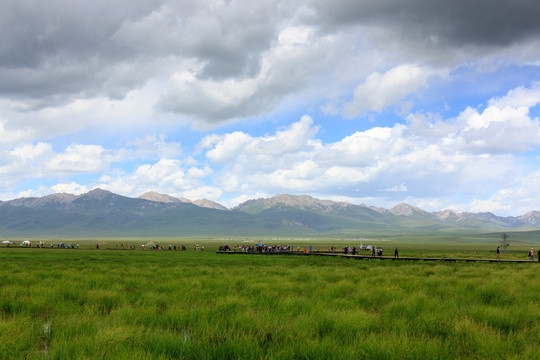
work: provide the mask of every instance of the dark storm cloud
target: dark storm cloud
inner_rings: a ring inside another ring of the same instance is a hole
[[[119,46],[112,40],[112,36],[125,20],[139,18],[156,6],[157,2],[149,1],[100,1],[86,2],[64,1],[29,1],[9,0],[3,2],[0,14],[0,94],[11,98],[34,99],[27,105],[39,107],[41,101],[56,103],[62,103],[74,96],[91,96],[103,91],[109,96],[119,93],[119,89],[132,84],[111,84],[110,79],[114,79],[111,69],[117,64],[132,58],[134,54],[126,47]],[[104,91],[104,86],[108,81],[111,88]]]
[[[427,38],[433,45],[450,46],[470,45],[477,46],[504,46],[540,35],[540,3],[536,0],[521,0],[517,1],[499,0],[381,0],[337,0],[333,1],[313,0],[312,5],[316,12],[312,20],[328,29],[354,24],[380,27],[391,31],[395,36],[407,38],[411,41],[425,42]]]
[[[383,54],[396,48],[407,54],[390,58],[385,66],[395,66],[401,63],[426,61],[435,66],[453,61],[458,65],[465,57],[473,58],[482,52],[540,38],[540,4],[536,1],[458,0],[454,1],[412,0],[314,0],[310,2],[263,0],[254,1],[172,0],[104,0],[86,1],[64,0],[4,0],[0,14],[0,98],[15,100],[22,111],[68,103],[76,99],[97,97],[122,98],[130,91],[159,76],[171,79],[176,72],[188,71],[195,77],[186,90],[180,86],[165,89],[157,106],[166,111],[181,113],[195,119],[205,118],[217,122],[244,116],[255,116],[276,106],[284,98],[308,85],[310,78],[332,66],[340,55],[335,49],[350,48],[351,34],[358,31],[358,42],[367,37],[370,46]],[[306,26],[316,34],[285,56],[272,52],[279,43],[279,34],[284,28]],[[212,96],[214,88],[223,85],[228,92],[227,81],[242,85],[252,83],[253,93],[234,97],[232,101],[219,103]],[[333,44],[324,54],[322,38],[332,38]],[[192,99],[199,88],[201,96],[186,104],[180,99]],[[321,58],[325,64],[314,66]]]
[[[74,98],[101,95],[112,97],[121,97],[132,87],[140,84],[156,75],[149,64],[156,63],[161,59],[194,59],[203,67],[197,76],[202,79],[221,79],[253,76],[260,70],[260,54],[267,49],[275,35],[275,27],[277,8],[273,1],[261,1],[249,6],[242,2],[220,3],[216,6],[200,0],[195,6],[192,1],[134,1],[128,0],[87,2],[62,0],[42,2],[32,1],[8,0],[2,4],[0,15],[0,96],[26,100],[29,107],[40,107],[42,103],[57,104]]]

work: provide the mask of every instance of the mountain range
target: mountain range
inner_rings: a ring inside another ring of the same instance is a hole
[[[205,236],[318,236],[352,234],[443,233],[465,231],[497,231],[506,229],[521,230],[540,230],[540,212],[532,211],[519,217],[502,217],[489,213],[458,213],[448,210],[437,212],[428,212],[416,207],[403,203],[389,209],[318,199],[304,195],[278,195],[270,198],[250,200],[230,209],[220,204],[205,199],[193,201],[148,191],[137,198],[126,197],[101,189],[96,189],[82,195],[54,194],[41,197],[20,198],[0,203],[0,237],[94,237],[111,236],[122,237]]]

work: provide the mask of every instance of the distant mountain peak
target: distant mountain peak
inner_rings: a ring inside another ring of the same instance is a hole
[[[215,209],[220,210],[228,210],[228,208],[216,202],[206,199],[201,199],[197,200],[192,202],[192,203],[200,207]]]
[[[148,191],[138,197],[138,198],[147,200],[160,202],[167,203],[191,203],[191,201],[187,199],[183,198],[178,198],[170,195],[164,194],[160,194],[154,191]]]
[[[406,203],[400,203],[388,211],[397,216],[406,216],[406,217],[415,215],[424,214],[430,214],[425,211],[419,208],[418,208]]]
[[[95,199],[102,199],[111,195],[115,195],[115,194],[107,190],[105,190],[100,188],[96,188],[84,194],[80,196],[84,196]]]
[[[249,200],[229,211],[218,212],[202,208],[229,210],[218,203],[205,199],[192,201],[150,191],[137,198],[122,196],[100,188],[96,188],[84,194],[78,195],[60,193],[37,197],[21,198],[0,202],[0,231],[21,236],[31,231],[35,234],[54,234],[50,231],[66,234],[106,233],[131,234],[137,229],[146,229],[147,233],[171,234],[186,231],[195,234],[224,233],[237,234],[240,228],[246,233],[252,230],[259,234],[275,231],[281,234],[291,231],[306,234],[358,231],[401,231],[415,228],[433,231],[449,229],[540,229],[540,211],[531,211],[519,217],[499,217],[490,212],[479,213],[455,212],[448,210],[437,212],[428,212],[406,203],[402,203],[389,210],[344,202],[318,199],[312,196],[280,194],[270,198]]]
[[[184,198],[178,198],[170,195],[164,194],[160,194],[154,191],[148,191],[138,197],[140,199],[164,203],[189,203],[200,207],[216,209],[221,210],[229,210],[225,206],[213,201],[205,199],[201,199],[194,201]]]
[[[522,222],[530,224],[535,226],[540,225],[540,211],[531,211],[519,217],[518,220]]]
[[[434,213],[435,216],[440,219],[445,221],[448,220],[453,220],[458,218],[458,213],[457,215],[454,211],[447,209],[444,210],[439,212]]]

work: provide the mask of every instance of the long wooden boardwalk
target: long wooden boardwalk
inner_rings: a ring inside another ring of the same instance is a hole
[[[356,255],[340,253],[316,252],[312,252],[308,253],[292,251],[278,252],[250,252],[236,251],[238,252],[230,251],[216,251],[220,254],[251,255],[286,255],[309,256],[316,256],[337,257],[361,260],[380,260],[403,261],[432,261],[455,262],[459,261],[468,262],[479,262],[502,263],[531,263],[540,264],[538,261],[524,260],[515,260],[503,259],[499,260],[493,259],[483,259],[461,258],[433,258],[411,257],[403,257],[375,256],[377,257],[362,255]]]

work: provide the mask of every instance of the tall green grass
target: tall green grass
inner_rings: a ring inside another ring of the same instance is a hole
[[[38,249],[0,249],[0,359],[163,359],[184,358],[351,359],[533,359],[540,352],[540,289],[537,264],[432,263],[364,261],[337,258],[261,256],[235,256],[190,252],[94,251],[89,250],[45,251]]]

